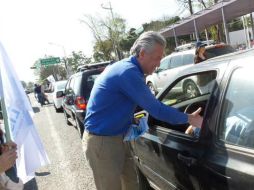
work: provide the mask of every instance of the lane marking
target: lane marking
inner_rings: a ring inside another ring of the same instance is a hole
[[[78,184],[76,180],[71,173],[72,173],[70,168],[66,166],[71,166],[70,161],[67,160],[64,153],[62,146],[61,139],[57,132],[57,131],[53,122],[53,120],[50,114],[49,107],[45,107],[46,113],[49,123],[49,133],[51,136],[55,144],[56,150],[54,151],[58,156],[61,160],[63,162],[67,164],[63,164],[59,167],[62,169],[61,171],[68,174],[68,181],[67,179],[63,179],[64,182],[66,186],[68,186],[67,190],[68,189],[76,189],[76,184]]]

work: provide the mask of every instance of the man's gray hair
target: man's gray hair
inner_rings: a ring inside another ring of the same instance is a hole
[[[148,52],[149,52],[153,49],[156,44],[158,44],[164,47],[164,49],[166,45],[166,41],[165,39],[160,33],[152,31],[148,31],[139,36],[139,37],[134,43],[130,50],[130,54],[136,56],[140,55],[139,54],[142,49]]]

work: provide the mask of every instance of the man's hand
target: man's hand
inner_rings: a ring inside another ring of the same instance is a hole
[[[11,149],[9,150],[8,150],[4,152],[0,155],[0,173],[3,173],[4,172],[10,168],[14,165],[17,157],[16,149]]]
[[[188,114],[188,120],[189,124],[196,127],[201,128],[202,123],[203,121],[203,117],[202,117],[199,115],[202,110],[202,108],[199,108],[191,114]]]
[[[10,141],[6,143],[1,145],[1,151],[2,153],[7,151],[11,149],[16,150],[17,148],[17,147],[16,143],[15,143],[11,141]]]

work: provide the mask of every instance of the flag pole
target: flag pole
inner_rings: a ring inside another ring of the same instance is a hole
[[[3,118],[4,122],[5,130],[5,137],[7,142],[13,139],[11,137],[11,133],[10,131],[8,117],[5,103],[4,98],[3,85],[1,71],[1,66],[0,68],[0,80],[1,84],[0,85],[0,89],[2,92],[2,97],[0,97],[2,99],[0,99],[2,111]]]
[[[5,101],[4,103],[4,99],[2,96],[1,101],[1,105],[3,118],[4,122],[5,130],[5,137],[7,142],[11,140],[12,139],[11,136],[9,125],[8,118],[6,110]]]

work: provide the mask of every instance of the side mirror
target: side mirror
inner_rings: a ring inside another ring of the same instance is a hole
[[[59,98],[65,96],[64,92],[63,91],[59,91],[56,93],[56,97]]]

